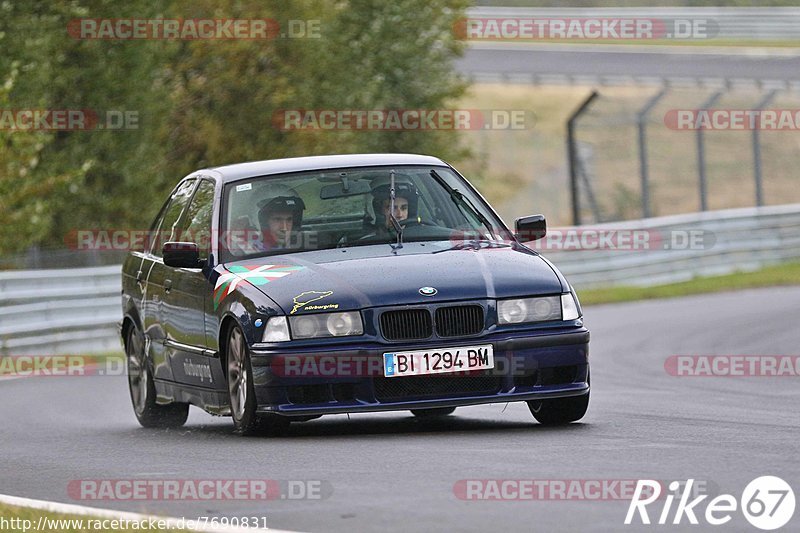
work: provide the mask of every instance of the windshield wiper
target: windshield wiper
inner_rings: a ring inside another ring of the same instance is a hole
[[[509,248],[514,246],[508,243],[482,240],[472,240],[453,245],[452,247],[439,250],[432,252],[434,254],[456,250],[477,250],[493,248]]]
[[[465,207],[489,230],[490,235],[494,236],[494,231],[492,226],[488,219],[481,213],[469,198],[465,196],[457,189],[451,187],[433,168],[430,172],[431,177],[441,186],[447,191],[451,199],[462,214],[465,214],[461,206]]]

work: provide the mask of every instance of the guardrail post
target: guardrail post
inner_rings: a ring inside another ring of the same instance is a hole
[[[648,218],[651,216],[650,203],[649,178],[646,137],[646,121],[650,112],[657,104],[668,92],[668,88],[664,87],[661,91],[651,98],[637,114],[638,138],[639,145],[640,163],[642,206],[642,218]]]
[[[704,129],[700,126],[697,130],[696,135],[698,166],[699,193],[700,197],[700,211],[708,211],[707,192],[707,183],[705,158]],[[705,111],[715,104],[724,93],[724,90],[719,90],[708,98],[701,106],[701,110]]]
[[[575,134],[575,127],[577,119],[587,110],[590,105],[599,95],[598,91],[593,91],[580,105],[567,121],[567,139],[568,159],[570,175],[571,198],[573,218],[573,225],[581,225],[578,177],[578,158]]]
[[[760,135],[758,125],[752,129],[753,160],[754,162],[754,172],[755,190],[756,206],[761,207],[763,202],[762,165],[760,143]],[[772,90],[756,105],[756,110],[760,111],[770,103],[778,92],[777,90]]]

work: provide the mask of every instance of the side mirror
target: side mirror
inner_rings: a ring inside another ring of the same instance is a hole
[[[542,238],[546,235],[546,220],[544,215],[538,214],[519,218],[515,220],[515,230],[517,238],[522,242],[526,242],[538,240]]]
[[[200,268],[202,264],[199,258],[199,251],[197,243],[185,242],[167,242],[163,245],[162,252],[163,261],[166,266],[178,268]]]

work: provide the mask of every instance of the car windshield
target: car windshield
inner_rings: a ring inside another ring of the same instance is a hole
[[[225,261],[282,253],[378,244],[396,245],[402,238],[402,242],[432,241],[498,240],[505,230],[497,216],[461,177],[446,167],[370,167],[353,169],[340,169],[254,178],[230,183],[225,189],[220,242],[221,260]],[[392,218],[399,223],[400,237]]]

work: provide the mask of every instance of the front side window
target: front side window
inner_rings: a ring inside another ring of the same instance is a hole
[[[221,251],[223,261],[261,255],[395,242],[398,237],[396,227],[400,227],[404,242],[450,240],[455,235],[471,234],[478,238],[493,239],[504,230],[503,224],[462,178],[446,167],[377,167],[373,168],[342,169],[253,178],[228,184],[224,194]]]
[[[156,257],[161,257],[164,243],[172,241],[178,240],[179,229],[177,225],[180,220],[181,214],[188,203],[193,191],[196,179],[190,179],[181,183],[171,197],[156,231],[153,247],[151,251]]]
[[[211,226],[214,201],[215,186],[214,182],[204,178],[200,182],[183,219],[181,231],[178,240],[186,242],[195,242],[198,246],[201,260],[207,259],[210,253],[211,241]]]

